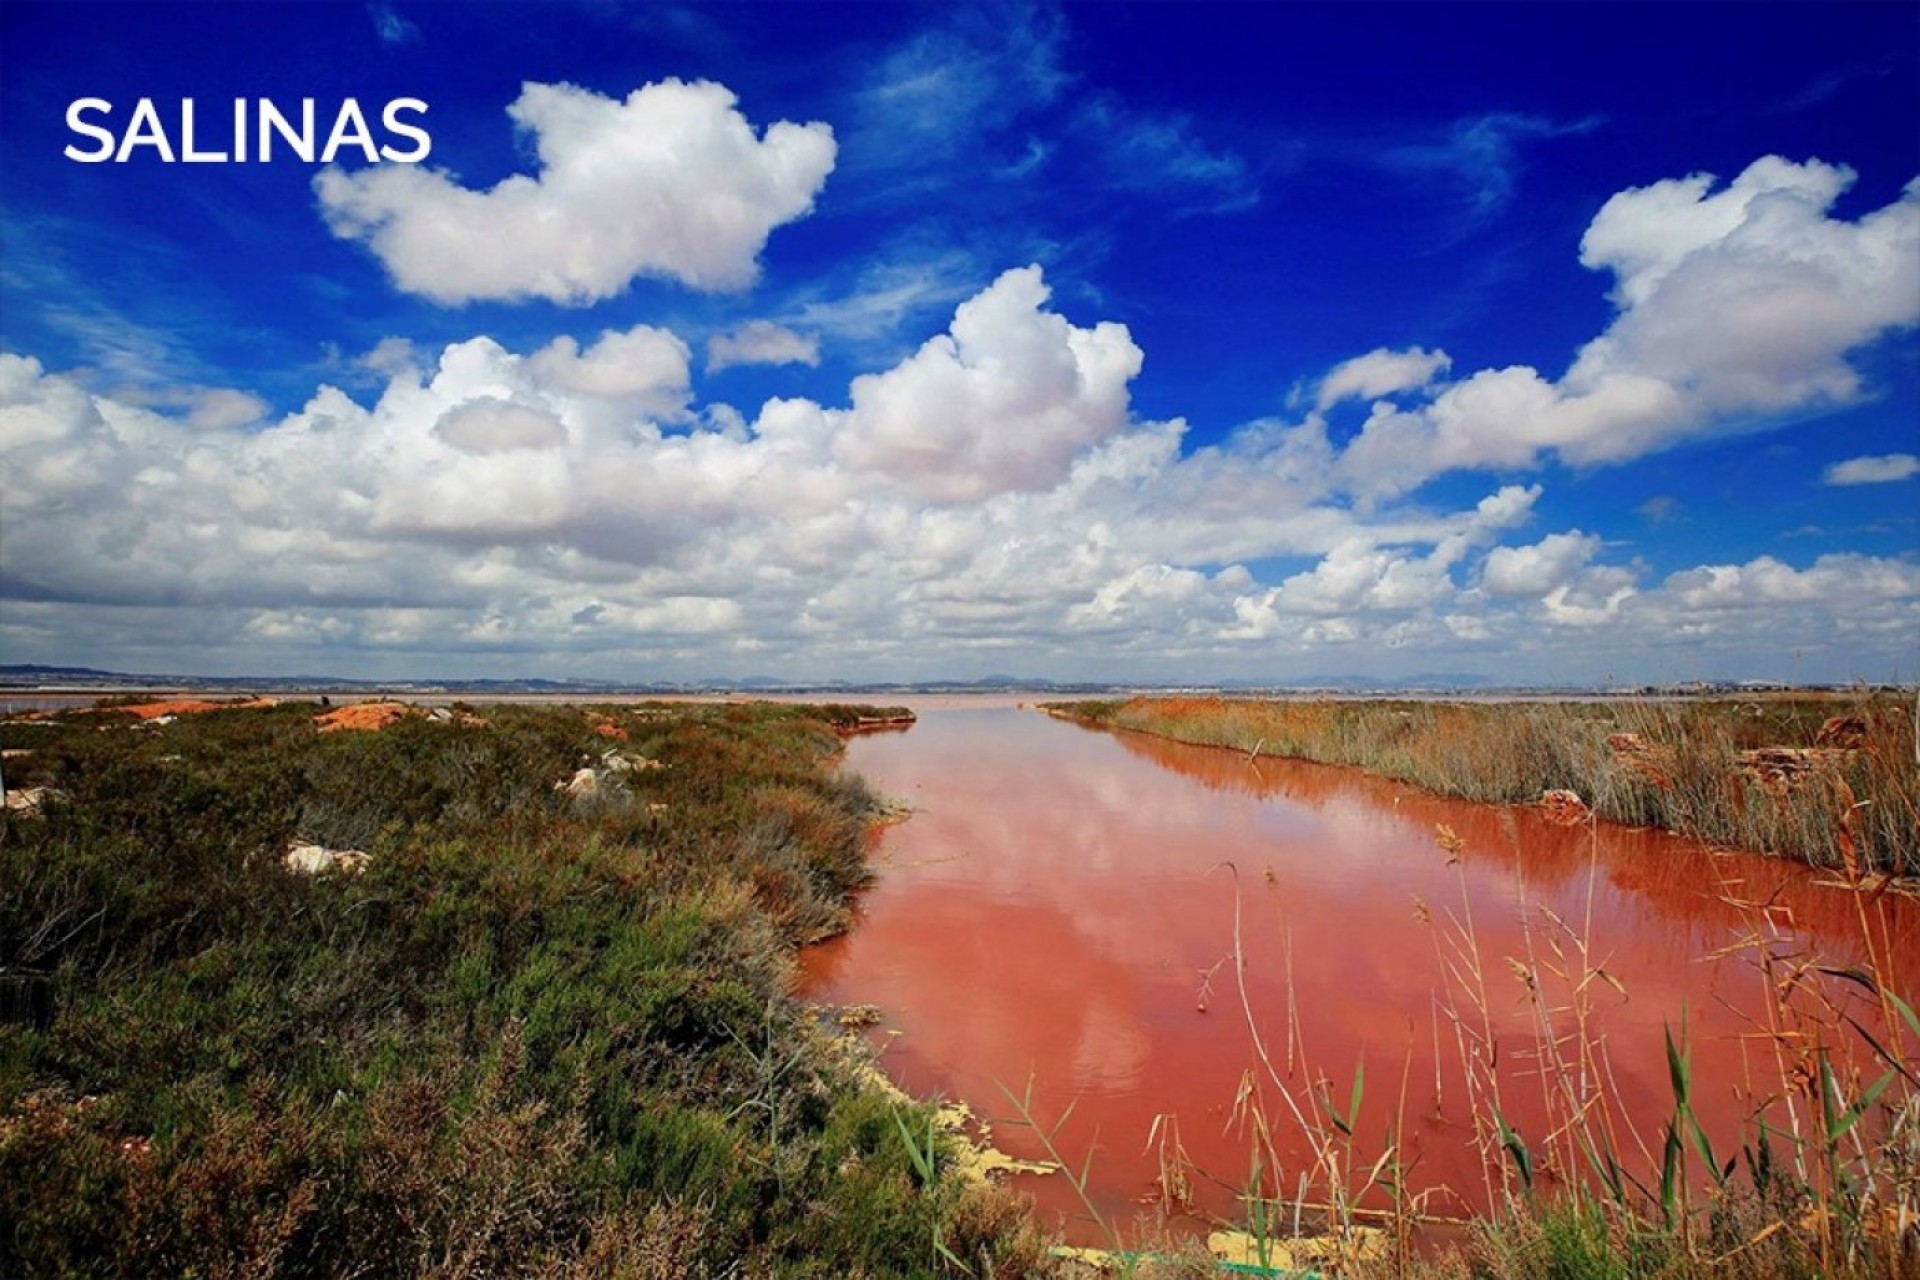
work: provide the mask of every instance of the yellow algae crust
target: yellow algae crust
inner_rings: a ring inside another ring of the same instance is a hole
[[[1029,1161],[1010,1156],[991,1145],[991,1127],[960,1100],[936,1105],[934,1120],[936,1128],[956,1139],[957,1151],[953,1166],[961,1176],[971,1181],[985,1183],[992,1175],[1009,1175],[1018,1173],[1049,1174],[1059,1171],[1059,1166],[1050,1162]],[[915,1101],[895,1084],[870,1060],[849,1052],[849,1062],[854,1074],[879,1092],[904,1105],[913,1105]]]
[[[1342,1235],[1261,1240],[1250,1233],[1234,1230],[1211,1232],[1207,1238],[1208,1249],[1219,1261],[1240,1265],[1264,1266],[1289,1270],[1306,1270],[1317,1266],[1376,1258],[1383,1255],[1387,1246],[1386,1234],[1375,1228],[1354,1227]]]

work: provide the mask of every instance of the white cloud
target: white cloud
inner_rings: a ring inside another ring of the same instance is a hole
[[[1069,81],[1058,60],[1066,35],[1065,23],[1056,15],[1038,6],[1006,10],[994,15],[955,9],[941,26],[921,32],[878,59],[869,80],[855,98],[863,122],[857,136],[886,164],[917,167],[951,155],[955,150],[977,141],[982,133],[1003,128],[1019,116],[1054,101]]]
[[[781,319],[785,327],[830,335],[844,342],[893,345],[902,329],[938,312],[945,312],[978,290],[983,273],[971,254],[948,246],[931,253],[904,251],[863,266],[845,292],[831,292],[818,287],[802,295]]]
[[[999,491],[1050,489],[1063,479],[1076,454],[1128,426],[1128,383],[1141,368],[1142,354],[1124,326],[1108,322],[1082,330],[1042,308],[1049,295],[1038,266],[1009,271],[957,310],[949,333],[927,341],[916,353],[890,371],[856,377],[851,388],[852,408],[832,426],[832,456],[852,470],[879,473],[931,501],[974,501]],[[763,430],[794,431],[806,413],[789,402],[763,416]]]
[[[1450,366],[1450,357],[1443,351],[1415,347],[1397,352],[1382,347],[1336,366],[1323,380],[1318,391],[1317,407],[1323,411],[1335,403],[1351,397],[1373,399],[1399,392],[1424,387]]]
[[[529,357],[527,372],[535,381],[548,388],[613,407],[622,415],[653,420],[674,420],[684,416],[690,395],[690,352],[684,341],[670,331],[640,324],[628,330],[605,332],[583,353],[574,339],[563,335]]]
[[[1523,547],[1496,547],[1486,556],[1481,582],[1482,589],[1495,596],[1541,597],[1564,583],[1576,572],[1584,567],[1601,546],[1601,538],[1576,531],[1550,535],[1537,543]]]
[[[1813,160],[1799,166],[1774,155],[1755,162],[1721,191],[1711,194],[1717,180],[1710,174],[1697,174],[1619,193],[1607,201],[1591,223],[1581,242],[1581,261],[1591,269],[1613,271],[1618,281],[1612,297],[1624,310],[1649,301],[1663,283],[1697,254],[1711,251],[1735,238],[1755,212],[1756,203],[1791,199],[1804,208],[1825,211],[1854,178],[1852,171]]]
[[[315,177],[315,191],[334,235],[367,243],[400,288],[448,305],[481,299],[545,298],[562,303],[584,303],[614,296],[638,276],[665,278],[702,290],[742,289],[758,277],[757,257],[773,227],[806,215],[835,161],[835,141],[828,125],[777,122],[757,136],[724,85],[670,79],[635,90],[622,102],[571,85],[527,83],[507,112],[517,128],[531,134],[540,166],[538,176],[512,175],[483,193],[461,186],[450,174],[422,166],[382,165],[351,173],[330,167]]]
[[[1920,564],[1850,554],[1822,556],[1810,568],[1801,571],[1768,555],[1740,565],[1712,565],[1676,572],[1665,580],[1662,590],[1668,599],[1692,612],[1711,616],[1783,606],[1816,606],[1832,612],[1834,623],[1843,624],[1847,613],[1882,602],[1920,597]]]
[[[129,404],[177,412],[187,423],[199,431],[212,432],[228,431],[260,422],[271,407],[258,396],[234,388],[205,386],[188,383],[158,383],[143,381],[115,388],[112,393],[116,399]]]
[[[819,340],[770,321],[753,320],[725,333],[713,335],[708,342],[708,372],[715,372],[734,365],[798,363],[817,367],[820,361]]]
[[[490,454],[523,449],[553,449],[565,444],[567,437],[566,427],[549,413],[536,408],[493,397],[483,397],[465,402],[443,415],[432,428],[433,434],[454,447],[473,454]]]
[[[419,361],[419,354],[413,342],[406,338],[390,335],[381,339],[373,348],[353,360],[354,364],[371,373],[392,377],[404,371],[417,368]]]
[[[1405,615],[1439,606],[1459,593],[1453,570],[1469,552],[1526,520],[1542,490],[1509,485],[1480,501],[1472,510],[1436,520],[1403,524],[1386,523],[1345,533],[1313,568],[1288,577],[1272,590],[1243,594],[1234,602],[1236,623],[1229,634],[1249,640],[1293,634],[1305,640],[1358,638],[1364,615]],[[1336,621],[1302,626],[1289,618],[1316,616]],[[1409,543],[1430,547],[1426,554],[1414,554]]]
[[[1829,465],[1823,474],[1823,482],[1828,485],[1843,486],[1896,482],[1920,474],[1920,457],[1910,454],[1899,453],[1888,455],[1857,457]]]
[[[1557,627],[1582,629],[1602,627],[1620,618],[1622,611],[1638,594],[1635,574],[1627,568],[1616,566],[1590,568],[1568,581],[1560,582],[1545,594],[1541,603],[1546,620]],[[1650,639],[1659,637],[1661,633],[1650,628],[1644,634]]]
[[[1359,610],[1400,611],[1434,603],[1450,593],[1452,583],[1445,565],[1432,558],[1414,558],[1370,545],[1365,538],[1355,537],[1333,549],[1313,570],[1286,579],[1273,598],[1274,607],[1286,612],[1343,614]]]
[[[1678,498],[1668,494],[1656,494],[1634,508],[1634,514],[1647,523],[1658,526],[1685,518],[1684,506]]]
[[[1081,104],[1075,123],[1104,162],[1110,183],[1123,189],[1150,190],[1170,199],[1193,201],[1184,211],[1226,213],[1248,209],[1258,202],[1260,191],[1245,161],[1233,151],[1210,145],[1196,135],[1191,120],[1181,115],[1155,112],[1132,107],[1113,94],[1094,94]]]
[[[1466,203],[1469,227],[1484,222],[1508,205],[1516,193],[1523,164],[1520,144],[1529,140],[1590,132],[1602,123],[1593,117],[1564,123],[1541,117],[1498,112],[1454,121],[1444,138],[1417,144],[1366,148],[1364,162],[1419,176],[1442,175],[1456,182]]]
[[[200,430],[213,431],[230,430],[256,422],[264,417],[269,408],[266,402],[252,394],[229,388],[205,389],[194,397],[188,415],[190,423]]]
[[[321,385],[294,411],[241,430],[210,431],[17,356],[0,356],[0,488],[9,500],[0,643],[17,654],[193,653],[255,669],[424,671],[583,670],[644,678],[775,671],[796,676],[950,674],[971,664],[1063,675],[1305,674],[1321,647],[1364,670],[1402,646],[1427,670],[1457,654],[1499,654],[1500,674],[1518,679],[1645,671],[1651,653],[1760,671],[1783,647],[1901,661],[1920,622],[1920,570],[1911,559],[1858,556],[1700,566],[1646,582],[1643,566],[1607,563],[1599,535],[1572,529],[1504,546],[1534,515],[1543,487],[1510,483],[1466,501],[1348,500],[1342,458],[1321,420],[1255,422],[1204,448],[1189,445],[1185,423],[1135,420],[1128,393],[1144,357],[1125,328],[1056,313],[1039,269],[1011,270],[956,308],[946,329],[893,365],[855,379],[843,404],[774,399],[752,416],[692,400],[685,342],[646,325],[517,351],[484,336],[429,350],[386,345],[384,386],[372,399]],[[1474,395],[1517,395],[1524,412],[1525,382],[1489,376]]]
[[[1623,312],[1607,332],[1581,352],[1565,382],[1575,394],[1591,394],[1617,376],[1651,377],[1686,393],[1688,416],[1669,430],[1693,432],[1727,416],[1769,413],[1855,397],[1859,379],[1844,359],[1849,351],[1887,330],[1920,322],[1920,181],[1909,185],[1900,200],[1848,224],[1826,216],[1834,201],[1855,180],[1852,171],[1809,161],[1800,166],[1771,156],[1756,162],[1719,193],[1704,197],[1705,178],[1620,193],[1606,203],[1582,243],[1582,262],[1614,271]],[[1594,431],[1583,452],[1590,458],[1622,456]]]
[[[1404,409],[1380,405],[1340,462],[1346,482],[1360,492],[1389,493],[1410,490],[1441,471],[1536,466],[1550,453],[1573,465],[1619,463],[1693,438],[1765,426],[1784,413],[1852,401],[1862,390],[1847,355],[1882,335],[1920,323],[1920,179],[1906,188],[1900,199],[1853,222],[1832,219],[1828,211],[1854,175],[1816,160],[1798,164],[1767,156],[1712,195],[1713,180],[1703,175],[1621,192],[1606,202],[1582,241],[1582,263],[1614,274],[1617,315],[1606,331],[1583,347],[1565,376],[1554,382],[1527,365],[1483,370],[1440,389],[1428,403]]]

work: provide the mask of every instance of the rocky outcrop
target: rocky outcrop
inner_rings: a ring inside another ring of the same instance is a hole
[[[289,870],[299,874],[316,875],[332,873],[356,874],[365,869],[370,855],[358,850],[331,850],[316,844],[295,843],[290,846],[284,858],[284,864]]]
[[[27,788],[8,788],[5,792],[5,810],[18,816],[37,816],[45,803],[51,800],[63,800],[67,798],[64,792],[52,787],[31,787]]]

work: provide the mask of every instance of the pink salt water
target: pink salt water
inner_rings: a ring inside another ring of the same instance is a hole
[[[1738,1149],[1745,1121],[1803,1056],[1775,1048],[1758,943],[1784,966],[1814,953],[1832,970],[1867,964],[1861,903],[1805,866],[1720,852],[1649,830],[1551,824],[1539,810],[1452,802],[1359,772],[1084,729],[1027,710],[927,705],[912,730],[855,739],[845,765],[916,811],[875,838],[877,876],[850,931],[803,956],[802,994],[823,1003],[877,1005],[882,1067],[910,1093],[962,1099],[992,1122],[995,1145],[1020,1158],[1043,1154],[1005,1094],[1030,1091],[1038,1118],[1050,1124],[1073,1105],[1055,1140],[1076,1165],[1091,1153],[1092,1194],[1107,1219],[1124,1225],[1157,1200],[1163,1148],[1152,1140],[1157,1116],[1175,1116],[1201,1212],[1228,1218],[1248,1177],[1251,1143],[1233,1107],[1244,1076],[1261,1065],[1232,962],[1238,902],[1246,1002],[1269,1057],[1305,1108],[1321,1078],[1343,1112],[1360,1063],[1367,1083],[1355,1127],[1362,1170],[1398,1132],[1410,1189],[1430,1191],[1433,1211],[1471,1214],[1488,1200],[1465,1078],[1474,1051],[1452,1020],[1494,1029],[1502,1113],[1556,1180],[1550,1158],[1538,1008],[1553,1007],[1556,1030],[1571,1030],[1552,946],[1588,945],[1587,1023],[1623,1164],[1645,1180],[1673,1106],[1664,1035],[1687,1033],[1697,1113],[1723,1159]],[[1920,984],[1919,902],[1885,894],[1864,914],[1881,962],[1911,994]],[[1290,1191],[1311,1164],[1311,1147],[1269,1087],[1267,1101]],[[1468,923],[1484,981],[1484,1004],[1442,970]],[[1080,1203],[1061,1176],[1021,1176],[1045,1213],[1074,1216]],[[1865,990],[1829,976],[1822,991],[1868,1025],[1878,1025]],[[1444,825],[1462,842],[1450,855],[1436,833]],[[1834,1043],[1843,1070],[1860,1045]],[[1791,1119],[1777,1100],[1769,1117],[1776,1129]]]

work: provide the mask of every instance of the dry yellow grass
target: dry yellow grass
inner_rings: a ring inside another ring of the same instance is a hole
[[[1810,695],[1771,698],[1488,703],[1372,700],[1356,701],[1143,697],[1120,703],[1055,704],[1054,713],[1192,743],[1357,767],[1454,797],[1497,803],[1535,803],[1550,791],[1570,791],[1605,820],[1663,828],[1721,845],[1799,859],[1820,866],[1907,875],[1920,869],[1920,781],[1911,708],[1895,696],[1862,694],[1841,700]]]

